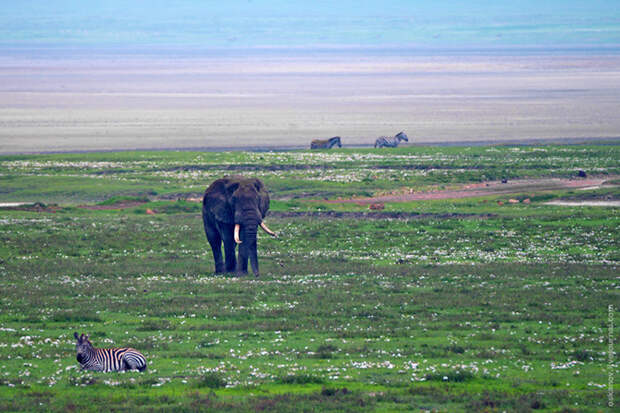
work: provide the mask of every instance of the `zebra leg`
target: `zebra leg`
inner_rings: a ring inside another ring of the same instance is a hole
[[[137,370],[141,372],[145,370],[146,370],[146,363],[143,364],[140,360],[131,356],[127,355],[125,355],[122,360],[121,368],[120,371],[124,371]]]
[[[128,371],[139,370],[140,365],[132,364],[129,360],[125,359],[123,361],[123,365],[120,371]]]
[[[99,372],[105,372],[106,370],[102,364],[98,363],[96,364],[91,366],[88,370]]]
[[[140,370],[140,365],[137,361],[137,360],[124,356],[122,362],[121,366],[120,371],[125,371]]]

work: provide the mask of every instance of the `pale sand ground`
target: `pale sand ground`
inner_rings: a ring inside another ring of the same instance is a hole
[[[620,207],[620,201],[599,201],[596,200],[592,201],[552,201],[544,203],[548,205],[565,206],[573,206],[571,207],[580,206],[585,206],[616,207]]]
[[[391,57],[283,56],[157,58],[94,56],[89,58],[61,57],[36,59],[0,53],[0,153],[149,148],[207,148],[240,147],[273,148],[306,147],[313,138],[343,137],[343,145],[372,145],[376,137],[406,130],[411,142],[524,141],[534,139],[620,137],[620,56],[490,56]]]
[[[413,189],[382,195],[325,201],[329,203],[345,203],[368,204],[388,202],[403,202],[444,199],[456,199],[494,195],[507,195],[566,189],[584,190],[594,185],[600,187],[609,179],[618,179],[617,175],[612,177],[577,179],[547,178],[510,180],[505,183],[498,181],[492,181],[483,183],[463,185],[459,188],[413,192]]]

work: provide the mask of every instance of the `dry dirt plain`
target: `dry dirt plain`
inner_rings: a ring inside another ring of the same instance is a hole
[[[0,56],[0,153],[125,149],[218,148],[290,148],[307,146],[311,139],[341,135],[344,145],[371,145],[376,137],[405,130],[413,143],[488,142],[526,141],[532,139],[559,140],[614,137],[620,136],[620,56],[564,56],[542,55],[518,56],[413,56],[317,55],[187,56],[173,57],[59,53],[40,57],[2,52]]]

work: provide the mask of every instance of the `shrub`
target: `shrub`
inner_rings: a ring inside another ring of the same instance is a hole
[[[171,326],[170,320],[165,319],[146,319],[142,321],[142,325],[136,328],[137,331],[150,331],[169,330]]]
[[[207,387],[213,389],[221,388],[226,386],[227,382],[223,375],[219,373],[213,372],[209,372],[204,375],[197,383],[198,387]]]
[[[333,354],[333,352],[338,351],[338,348],[332,345],[322,345],[317,348],[315,355],[316,358],[327,359],[332,358]]]
[[[430,373],[425,376],[426,380],[431,381],[457,382],[463,382],[471,380],[475,377],[471,372],[458,370],[460,371],[452,370],[454,371],[444,372]]]
[[[289,375],[279,379],[278,381],[283,384],[321,384],[325,382],[322,378],[310,375]]]
[[[98,316],[86,313],[75,313],[68,311],[63,311],[55,314],[51,317],[51,321],[58,322],[102,322],[103,320]]]

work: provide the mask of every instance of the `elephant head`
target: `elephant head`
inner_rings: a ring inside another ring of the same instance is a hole
[[[237,265],[237,271],[243,273],[247,272],[247,263],[249,258],[253,273],[258,276],[257,239],[257,231],[259,226],[270,235],[275,236],[277,235],[267,227],[263,220],[269,209],[269,196],[264,185],[259,179],[234,176],[216,180],[207,190],[203,202],[203,217],[205,221],[205,229],[213,249],[214,244],[209,236],[208,220],[212,216],[216,222],[217,231],[224,242],[227,255],[227,263],[230,248],[225,243],[232,243],[231,236],[235,243],[239,245],[239,259]],[[228,233],[231,227],[233,234]],[[217,249],[221,248],[218,242]]]

